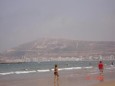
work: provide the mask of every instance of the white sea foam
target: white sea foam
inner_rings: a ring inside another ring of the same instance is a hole
[[[49,72],[51,70],[47,69],[45,70],[36,70],[39,72]]]
[[[94,68],[91,66],[87,67],[76,67],[64,68],[59,68],[59,70],[72,70],[77,69],[75,70],[85,68],[87,69]],[[52,68],[52,70],[53,70],[53,69]]]
[[[37,71],[34,70],[32,71],[17,71],[13,73],[18,74],[29,73],[33,73]]]
[[[111,67],[107,67],[109,68],[104,68],[110,70],[114,68]]]
[[[14,72],[8,72],[4,73],[0,73],[0,75],[5,75],[14,74]]]
[[[50,70],[50,69],[40,69],[42,70],[38,70],[26,71],[28,70],[24,71],[18,71],[12,72],[0,73],[0,75],[4,75],[13,74],[25,74],[29,73],[42,72],[50,72]],[[84,68],[88,69],[93,67],[91,66],[88,67],[73,67],[65,68],[61,68],[57,69],[60,71],[65,70],[76,70]],[[51,69],[53,72],[54,70],[55,69]]]
[[[115,69],[115,66],[111,65],[113,66],[109,66],[104,69],[108,69],[107,70]]]
[[[82,67],[88,69],[93,68],[93,66],[90,66],[86,67]]]
[[[57,69],[60,71],[63,70],[71,70],[78,69],[82,69],[82,67],[71,67],[69,68],[61,68]],[[53,71],[54,71],[54,69],[50,69]]]

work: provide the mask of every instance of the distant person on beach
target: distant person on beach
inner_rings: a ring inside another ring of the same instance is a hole
[[[102,74],[103,74],[104,65],[101,60],[98,65],[98,67],[101,75]]]
[[[59,86],[59,77],[58,68],[57,64],[55,64],[54,71],[54,86]]]
[[[112,61],[111,64],[112,65],[114,65]]]

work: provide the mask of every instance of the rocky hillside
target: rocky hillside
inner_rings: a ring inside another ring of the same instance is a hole
[[[77,57],[82,56],[89,56],[93,55],[91,56],[101,55],[105,56],[110,55],[115,55],[115,42],[101,41],[98,42],[94,41],[84,41],[74,40],[58,39],[39,39],[39,40],[24,44],[14,48],[10,49],[2,54],[1,57],[8,58],[20,58],[25,57],[30,58],[37,57],[35,58],[44,57],[48,58],[52,57],[55,58],[60,56],[65,57],[73,56]]]

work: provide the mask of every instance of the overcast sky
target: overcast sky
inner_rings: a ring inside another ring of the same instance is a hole
[[[103,41],[115,41],[115,0],[0,0],[0,52],[24,43],[35,40],[42,37],[52,38],[63,38],[80,40],[84,40]]]

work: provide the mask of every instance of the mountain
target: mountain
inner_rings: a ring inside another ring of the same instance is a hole
[[[17,47],[10,49],[3,53],[2,53],[1,57],[5,57],[3,58],[8,59],[27,58],[49,58],[53,57],[51,58],[56,58],[61,56],[62,57],[77,57],[84,56],[82,57],[91,56],[97,56],[101,55],[104,56],[115,55],[115,42],[109,41],[85,41],[75,40],[59,39],[50,39],[42,38],[44,39],[39,39],[35,41],[29,43],[23,44]]]

